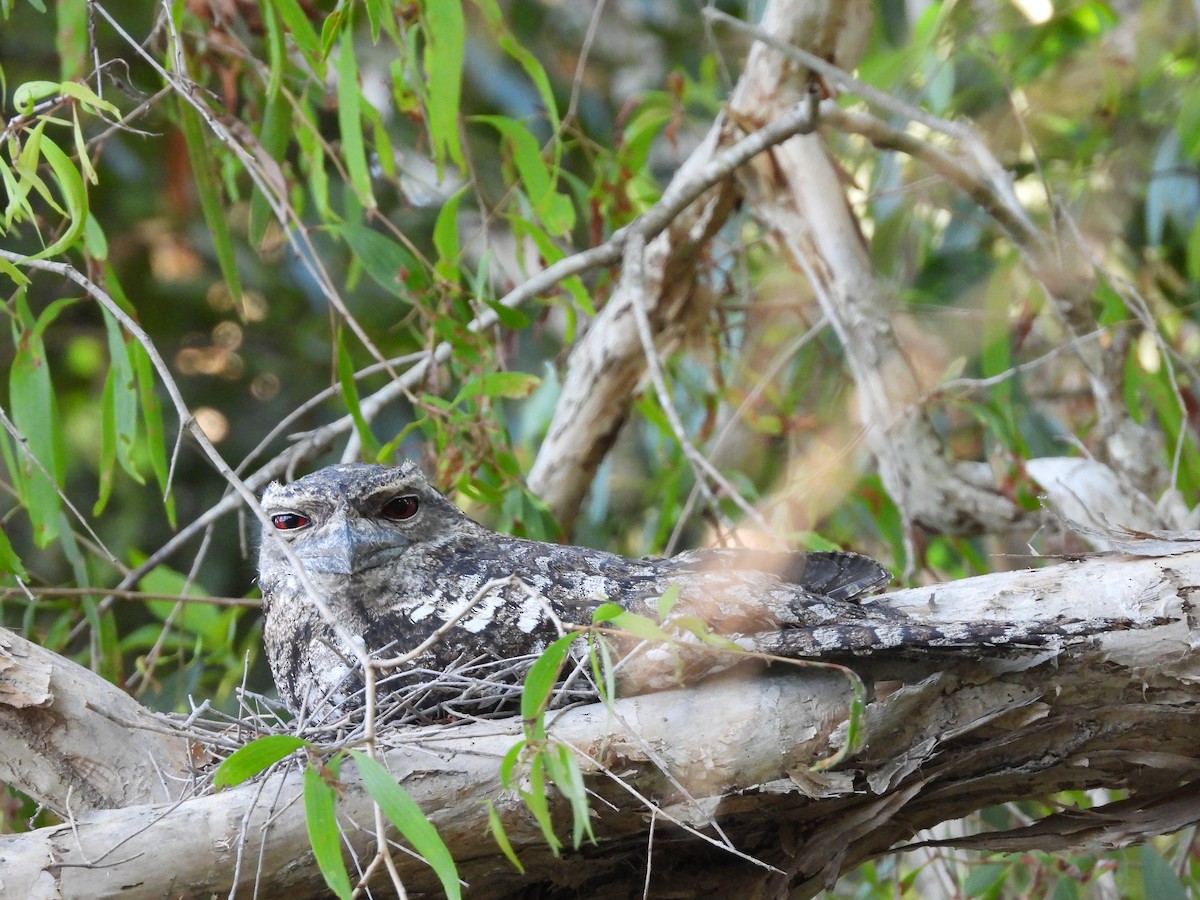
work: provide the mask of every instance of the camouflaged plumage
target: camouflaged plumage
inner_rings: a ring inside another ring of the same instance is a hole
[[[698,616],[715,632],[745,648],[788,657],[844,656],[890,650],[1042,642],[1095,629],[1081,623],[973,623],[926,625],[860,597],[886,583],[890,574],[871,559],[851,553],[767,553],[733,550],[691,551],[672,558],[629,558],[592,549],[531,541],[494,532],[473,521],[433,488],[412,462],[397,467],[357,464],[331,466],[286,485],[269,486],[261,501],[279,536],[289,543],[339,622],[375,656],[394,657],[416,647],[455,614],[461,617],[434,645],[381,685],[383,695],[405,695],[405,704],[435,717],[457,712],[464,696],[487,697],[491,683],[512,682],[521,672],[509,662],[532,659],[559,635],[559,623],[590,624],[593,610],[606,601],[657,619],[659,598],[675,584],[680,592],[670,614]],[[265,602],[264,635],[269,662],[282,699],[293,712],[304,710],[321,718],[354,704],[362,685],[351,649],[342,645],[304,592],[276,540],[266,535],[261,545],[258,578]],[[619,689],[626,695],[664,688],[736,665],[736,654],[647,646],[631,640],[616,649],[630,656],[617,667]],[[523,582],[493,590],[465,609],[484,584],[514,574]]]

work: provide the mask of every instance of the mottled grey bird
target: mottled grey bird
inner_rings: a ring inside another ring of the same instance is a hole
[[[513,702],[512,686],[529,662],[560,634],[561,624],[591,624],[593,611],[607,600],[657,621],[660,598],[673,587],[679,592],[668,616],[693,616],[743,648],[794,658],[868,653],[880,650],[1045,642],[1053,636],[1094,631],[1082,623],[977,623],[925,625],[881,605],[855,601],[888,581],[889,573],[871,559],[852,553],[769,553],[735,550],[690,551],[671,558],[629,558],[592,549],[533,541],[496,533],[473,521],[431,486],[416,465],[408,461],[397,467],[361,464],[333,465],[289,484],[272,483],[261,500],[276,535],[288,544],[337,621],[375,657],[396,657],[416,648],[444,626],[444,633],[427,649],[381,681],[381,696],[423,720],[454,714],[484,712],[487,703]],[[363,685],[353,649],[341,641],[305,592],[277,539],[263,535],[257,576],[265,602],[265,648],[279,693],[289,709],[325,719],[340,709],[356,709]],[[619,689],[626,695],[664,688],[728,668],[738,661],[735,654],[691,647],[648,645],[629,638],[614,648]],[[477,596],[486,583],[514,575],[520,579]]]

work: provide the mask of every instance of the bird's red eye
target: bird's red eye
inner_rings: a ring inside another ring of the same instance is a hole
[[[415,515],[419,507],[418,497],[411,495],[406,495],[390,499],[382,508],[381,512],[384,518],[396,521],[408,519]]]
[[[309,522],[309,518],[297,513],[284,513],[276,515],[271,518],[272,523],[277,530],[294,530],[306,526]]]

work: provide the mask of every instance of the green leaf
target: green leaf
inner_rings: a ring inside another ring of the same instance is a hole
[[[145,608],[164,623],[174,615],[175,626],[192,635],[203,637],[207,642],[215,645],[221,643],[226,626],[219,608],[203,602],[176,600],[146,600]],[[138,582],[138,588],[148,593],[166,597],[187,597],[204,598],[207,592],[195,583],[189,584],[186,576],[163,563],[148,571]],[[182,614],[175,614],[176,604],[183,602]]]
[[[713,632],[710,625],[698,616],[679,616],[672,619],[670,623],[673,627],[690,633],[707,645],[734,652],[745,652],[745,649],[733,641],[719,634]]]
[[[460,109],[466,29],[462,4],[456,0],[421,0],[422,20],[426,37],[424,63],[427,84],[434,88],[427,93],[428,120],[434,153],[440,172],[447,158],[459,166],[465,165],[460,143],[458,118]]]
[[[64,81],[71,79],[84,77],[90,69],[92,64],[89,55],[89,24],[90,4],[85,0],[57,0],[54,5],[56,21],[56,43],[60,64],[60,74]]]
[[[961,889],[964,897],[977,897],[992,889],[998,888],[1003,885],[1009,874],[1013,871],[1013,866],[1002,864],[994,863],[979,866],[971,870]]]
[[[365,455],[379,459],[380,443],[372,432],[368,423],[361,410],[360,400],[354,377],[354,367],[343,340],[343,333],[339,330],[336,337],[337,353],[337,373],[344,403],[353,421]]]
[[[574,209],[569,199],[554,188],[557,176],[545,162],[539,143],[524,124],[516,120],[500,116],[475,116],[471,120],[489,124],[503,135],[510,149],[520,182],[536,217],[551,235],[561,237],[573,229],[575,221]]]
[[[270,0],[271,4],[279,14],[288,32],[316,70],[319,76],[323,74],[324,66],[321,50],[321,43],[316,31],[299,4],[297,0]]]
[[[648,617],[626,611],[616,606],[616,613],[612,609],[616,604],[607,603],[601,606],[593,614],[593,623],[609,622],[614,628],[643,640],[659,643],[672,644],[673,640],[658,624]]]
[[[336,790],[310,762],[305,769],[303,781],[303,790],[307,830],[314,857],[327,885],[342,900],[350,900],[352,891],[342,854],[335,808]],[[337,779],[336,757],[325,767],[333,779]]]
[[[343,32],[336,63],[337,85],[337,114],[342,142],[342,152],[350,182],[362,203],[373,210],[376,206],[367,160],[360,107],[362,96],[354,47],[354,30],[347,27]]]
[[[489,372],[471,379],[464,384],[451,405],[458,405],[467,400],[477,397],[520,399],[527,397],[540,385],[541,379],[536,376],[517,372]]]
[[[8,197],[8,201],[4,208],[3,222],[0,226],[0,233],[8,231],[13,223],[34,218],[34,212],[28,198],[32,186],[21,167],[16,171],[0,158],[0,180]]]
[[[487,805],[489,830],[498,846],[504,855],[519,872],[524,874],[524,868],[516,854],[509,840],[500,817],[493,804],[489,801]]]
[[[83,177],[87,183],[98,184],[98,177],[89,155],[78,113],[73,110],[72,123],[72,132],[75,148],[75,157],[78,161]],[[85,221],[85,232],[86,230],[86,221],[92,218],[89,213]]]
[[[99,515],[106,506],[115,482],[116,454],[115,402],[114,397],[113,373],[111,368],[106,376],[101,398],[101,440],[99,466],[99,488],[97,500],[93,506],[93,515]]]
[[[298,750],[312,745],[307,741],[292,735],[276,734],[258,738],[241,747],[222,762],[214,774],[213,784],[217,787],[237,785],[253,777]]]
[[[138,414],[138,397],[136,381],[128,347],[120,325],[108,310],[102,308],[107,334],[110,357],[110,376],[113,382],[116,447],[117,458],[126,472],[139,484],[145,483],[130,456],[136,446]]]
[[[425,267],[409,249],[402,244],[364,225],[347,223],[330,227],[331,231],[345,240],[355,257],[373,280],[392,295],[410,302],[412,298],[410,291],[419,292],[427,288],[429,283]]]
[[[622,165],[631,172],[641,172],[645,166],[651,148],[663,129],[672,120],[674,113],[670,107],[647,107],[642,108],[629,122],[624,131],[622,143],[619,152]]]
[[[6,259],[0,258],[0,273],[8,276],[16,284],[18,288],[22,288],[29,284],[29,278],[18,268]]]
[[[0,575],[14,575],[23,580],[27,580],[29,576],[3,529],[0,527]]]
[[[367,13],[372,42],[378,42],[383,23],[389,21],[391,14],[391,4],[386,0],[366,0],[365,5]]]
[[[373,163],[377,164],[383,177],[394,183],[399,179],[396,154],[391,138],[388,124],[384,120],[379,111],[370,102],[362,104],[361,109],[364,119],[370,123],[374,151],[371,158]]]
[[[608,641],[605,635],[589,632],[588,636],[589,646],[589,658],[594,679],[602,702],[609,704],[616,698],[615,674],[615,667]]]
[[[42,80],[26,82],[17,86],[12,95],[12,103],[19,113],[26,115],[31,114],[37,103],[45,99],[56,96],[61,93],[62,86],[60,82],[46,81]]]
[[[435,225],[433,235],[434,246],[437,252],[436,268],[439,275],[448,281],[457,282],[460,276],[459,265],[460,247],[459,243],[457,214],[460,201],[468,189],[468,184],[448,198],[439,212]]]
[[[1156,900],[1184,900],[1189,896],[1188,892],[1180,878],[1157,850],[1150,844],[1144,844],[1139,850],[1139,857],[1142,869],[1142,879],[1145,891],[1144,896]]]
[[[503,19],[502,13],[496,0],[473,0],[474,4],[484,15],[486,22],[486,31],[495,36],[502,50],[516,60],[536,87],[552,131],[557,132],[560,126],[555,97],[550,80],[545,70],[532,53],[514,39]]]
[[[610,602],[606,602],[597,607],[593,612],[592,618],[593,624],[599,624],[607,622],[625,613],[627,611],[618,604]]]
[[[345,27],[343,27],[343,10],[347,7],[343,4],[339,4],[327,17],[322,25],[320,37],[320,50],[322,57],[326,58],[330,55],[334,43],[339,34],[346,30],[350,30],[352,16],[345,16]]]
[[[40,142],[40,152],[51,168],[65,203],[69,221],[59,238],[31,257],[41,259],[60,254],[74,245],[83,232],[88,218],[88,201],[83,179],[69,157],[52,141],[43,137]]]
[[[280,92],[269,93],[267,104],[258,138],[263,155],[276,162],[285,158],[292,127],[292,101]],[[250,201],[250,214],[249,233],[252,244],[261,248],[268,226],[275,218],[270,200],[261,189],[255,189]]]
[[[1188,277],[1193,281],[1200,280],[1200,218],[1199,216],[1189,232],[1186,247],[1186,264]]]
[[[493,300],[476,292],[476,296],[480,297],[486,305],[496,313],[498,321],[503,327],[513,330],[520,330],[529,326],[533,322],[529,316],[517,309]]]
[[[490,115],[472,116],[471,121],[489,124],[499,132],[506,140],[524,190],[535,207],[553,187],[550,170],[542,156],[540,145],[534,136],[522,122],[502,116]]]
[[[506,753],[500,765],[499,773],[501,784],[505,790],[514,790],[513,776],[522,753],[529,744],[527,740],[523,739],[516,742]]]
[[[559,855],[562,844],[555,833],[546,798],[545,771],[543,753],[538,753],[533,758],[530,771],[530,790],[518,792],[523,801],[534,816],[547,844],[555,856]]]
[[[280,21],[272,3],[262,3],[258,5],[261,11],[267,54],[267,64],[269,75],[265,92],[268,105],[278,100],[285,72],[288,68],[286,45]]]
[[[595,838],[591,828],[588,802],[586,789],[578,762],[572,750],[564,744],[558,744],[543,751],[542,757],[548,774],[561,793],[571,805],[573,821],[573,845],[576,849],[580,846],[585,835],[594,843]]]
[[[64,464],[62,426],[43,341],[44,331],[74,299],[64,298],[49,305],[34,322],[22,290],[15,303],[19,320],[16,337],[17,348],[10,371],[9,396],[13,423],[25,440],[25,447],[41,465],[36,465],[25,452],[15,454],[12,476],[22,503],[30,516],[35,540],[39,546],[47,546],[59,533],[59,517],[61,502],[57,487],[64,479]]]
[[[660,621],[664,621],[670,614],[677,602],[681,592],[681,584],[672,582],[659,598],[657,606],[657,611]]]
[[[90,211],[86,220],[84,232],[84,248],[87,256],[94,260],[106,260],[108,255],[107,239],[101,227]]]
[[[169,470],[165,431],[162,414],[162,403],[156,390],[155,372],[149,354],[139,342],[130,340],[126,345],[131,365],[136,375],[138,395],[137,404],[145,431],[147,456],[159,487],[164,495],[164,505],[170,526],[174,529],[176,525],[176,518],[174,497],[167,494]],[[125,312],[133,314],[134,310],[111,266],[104,265],[104,283],[110,295]]]
[[[540,716],[549,701],[551,692],[558,680],[563,663],[572,643],[580,636],[581,632],[566,634],[554,641],[535,661],[527,674],[521,698],[521,714],[527,725],[535,722]],[[539,738],[542,730],[539,725],[537,729]]]
[[[222,193],[219,184],[210,167],[214,155],[204,140],[204,134],[199,114],[181,97],[178,104],[178,118],[187,148],[191,168],[205,221],[208,227],[220,268],[234,305],[238,307],[243,305],[242,290],[235,252],[224,208],[221,201]]]
[[[63,215],[67,215],[66,210],[58,203],[53,194],[37,172],[42,157],[41,149],[46,124],[48,120],[44,119],[31,131],[27,134],[25,142],[20,151],[14,158],[15,173],[21,177],[17,187],[23,201],[30,191],[36,191],[53,210]],[[24,202],[24,209],[30,210],[28,203]]]
[[[62,95],[77,99],[85,111],[91,114],[105,112],[117,118],[121,117],[119,108],[114,104],[103,99],[87,85],[81,82],[72,80],[65,80],[60,86]],[[86,51],[86,42],[84,46]]]
[[[449,900],[460,900],[461,892],[457,870],[453,859],[446,846],[419,806],[389,772],[375,760],[358,751],[351,751],[366,790],[401,834],[435,871]]]

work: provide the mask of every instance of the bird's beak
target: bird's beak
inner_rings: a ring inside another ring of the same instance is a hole
[[[308,573],[348,577],[381,564],[402,552],[403,546],[397,544],[396,535],[381,535],[368,523],[358,520],[343,519],[328,525],[306,542],[298,554]]]

